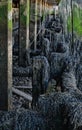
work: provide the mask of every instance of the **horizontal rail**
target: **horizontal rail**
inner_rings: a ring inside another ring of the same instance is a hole
[[[27,94],[19,90],[12,87],[12,92],[22,97],[31,102],[32,100],[32,96],[29,94]]]
[[[21,89],[32,89],[32,86],[13,86],[14,88]]]

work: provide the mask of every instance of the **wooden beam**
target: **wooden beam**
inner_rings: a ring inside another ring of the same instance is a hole
[[[39,27],[41,30],[42,22],[42,0],[40,0],[39,5],[39,14],[38,14],[40,17],[40,19],[39,22],[40,20]]]
[[[40,0],[40,15],[42,18],[42,0]]]
[[[30,0],[23,0],[25,1],[20,0],[20,5],[19,10],[20,20],[19,24],[20,22],[20,29],[19,33],[20,31],[19,39],[20,43],[19,44],[19,64],[20,66],[24,66],[25,65],[25,61],[24,56],[27,49],[28,51],[29,47],[29,31],[30,17]]]
[[[32,86],[14,86],[14,88],[21,89],[32,89]]]
[[[27,29],[26,27],[26,50],[30,49],[29,48],[29,38],[30,40],[29,36],[30,38],[29,34],[30,36],[29,31],[30,26],[29,28],[30,24],[30,0],[27,0],[27,4],[26,13],[27,14],[26,25]]]
[[[35,33],[34,38],[34,50],[36,50],[37,46],[37,17],[38,13],[37,15],[38,11],[38,0],[35,0],[35,28],[34,35]]]
[[[12,0],[5,0],[2,2],[0,2],[0,110],[7,110],[11,109],[11,100],[12,90],[11,92],[12,88],[11,90],[12,84]]]
[[[74,26],[73,28],[74,24],[74,23],[73,19],[74,21],[73,16],[73,0],[71,0],[71,29],[72,27],[71,33],[72,37],[71,42],[71,51],[73,55],[73,51],[74,45],[73,46],[74,42],[74,37],[73,35],[74,31],[73,33],[74,29]]]
[[[13,93],[14,93],[22,97],[31,102],[32,100],[32,96],[29,94],[27,94],[17,89],[13,88],[12,89]]]

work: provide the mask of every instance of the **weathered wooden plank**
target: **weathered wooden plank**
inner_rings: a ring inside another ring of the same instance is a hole
[[[12,89],[13,93],[14,93],[22,97],[31,102],[32,100],[32,96],[29,94],[27,94],[17,89],[13,88]]]
[[[40,25],[40,29],[42,25],[42,0],[40,0],[40,18],[41,16]]]
[[[20,31],[19,40],[19,64],[20,66],[24,66],[25,64],[25,58],[24,60],[25,51],[29,49],[29,28],[30,14],[30,0],[23,0],[25,1],[20,0],[20,7],[19,11],[20,9],[19,13],[20,17],[19,16],[20,20],[20,29],[19,33]]]
[[[9,110],[11,107],[11,97],[12,91],[11,93],[12,81],[12,0],[5,0],[2,2],[0,2],[0,110]]]
[[[34,48],[36,51],[37,45],[37,19],[38,15],[37,17],[38,13],[37,10],[38,12],[38,0],[35,0],[35,25],[34,38]]]
[[[32,86],[14,86],[14,88],[21,89],[32,89]]]

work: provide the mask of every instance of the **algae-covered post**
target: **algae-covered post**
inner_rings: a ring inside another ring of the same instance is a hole
[[[12,85],[12,0],[5,0],[1,2],[0,3],[0,110],[9,110],[11,107],[11,98],[12,90],[11,92],[12,88],[11,89]]]
[[[20,28],[19,41],[20,41],[19,46],[19,64],[20,66],[24,66],[25,64],[25,59],[24,58],[26,50],[28,50],[29,46],[29,28],[30,14],[30,0],[23,0],[25,1],[20,0],[20,10],[19,8],[20,12],[19,10],[20,14],[19,12],[20,18]]]

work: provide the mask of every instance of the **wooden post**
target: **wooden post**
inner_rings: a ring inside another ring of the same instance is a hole
[[[38,49],[37,48],[37,19],[38,15],[37,17],[38,13],[37,15],[38,7],[38,0],[35,0],[35,29],[34,34],[35,32],[34,41],[34,50]]]
[[[45,0],[45,20],[48,12],[47,11],[47,0]]]
[[[27,17],[26,22],[26,49],[28,52],[29,46],[29,38],[30,40],[29,35],[29,30],[30,26],[29,28],[30,24],[30,0],[27,0],[27,6],[26,10],[27,14],[26,12],[27,16],[26,19]]]
[[[41,18],[40,23],[40,27],[41,29],[42,21],[42,0],[40,0],[40,16]]]
[[[12,90],[11,92],[12,88],[11,89],[12,85],[12,0],[5,0],[1,2],[0,3],[0,110],[9,110],[11,107],[11,100]]]
[[[26,63],[24,58],[25,56],[26,50],[30,49],[29,48],[29,30],[30,16],[30,0],[23,0],[25,1],[20,0],[19,14],[20,16],[19,15],[20,19],[20,29],[19,34],[20,32],[19,37],[19,65],[22,66],[26,66]]]
[[[45,22],[45,0],[43,2],[43,19]]]
[[[74,42],[73,29],[73,1],[71,0],[71,26],[72,28],[71,33],[72,37],[71,42],[71,51],[73,54],[73,46]]]

